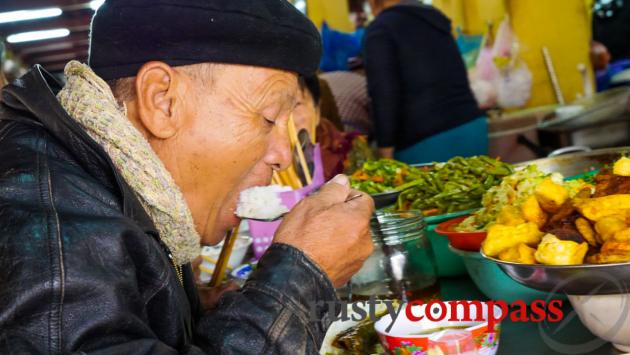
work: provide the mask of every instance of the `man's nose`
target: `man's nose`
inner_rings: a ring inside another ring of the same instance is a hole
[[[292,155],[289,137],[287,130],[279,130],[277,133],[276,131],[271,139],[265,160],[267,164],[272,166],[274,169],[279,171],[287,169],[292,164]]]

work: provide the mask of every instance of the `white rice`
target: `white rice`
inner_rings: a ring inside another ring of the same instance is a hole
[[[252,219],[274,219],[289,211],[287,207],[283,205],[278,193],[280,192],[291,191],[291,188],[278,185],[269,185],[250,188],[241,192],[239,198],[236,211],[236,215],[241,218]]]

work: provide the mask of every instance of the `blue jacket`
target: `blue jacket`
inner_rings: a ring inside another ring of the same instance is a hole
[[[368,26],[364,40],[364,50],[368,89],[371,98],[375,137],[380,147],[406,148],[428,137],[466,123],[482,115],[470,88],[466,69],[451,31],[450,21],[440,12],[433,7],[421,5],[414,1],[408,1],[385,10]]]

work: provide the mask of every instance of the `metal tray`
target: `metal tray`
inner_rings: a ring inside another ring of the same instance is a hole
[[[611,148],[599,149],[587,152],[562,155],[550,158],[544,158],[520,163],[515,165],[518,167],[534,164],[542,171],[548,173],[557,172],[566,177],[569,177],[586,173],[600,169],[605,165],[613,162],[617,159],[624,153],[630,153],[630,147],[617,147]]]
[[[535,265],[510,262],[500,260],[487,256],[481,251],[483,257],[496,263],[509,276],[516,281],[526,286],[548,292],[563,293],[570,295],[594,295],[625,294],[630,293],[630,263],[600,264],[585,264],[565,266],[554,266],[535,264]]]

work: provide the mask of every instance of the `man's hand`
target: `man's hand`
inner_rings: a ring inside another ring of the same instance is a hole
[[[229,291],[235,291],[239,289],[239,285],[232,281],[224,282],[224,283],[217,287],[206,287],[202,286],[198,287],[198,292],[203,311],[207,311],[215,308],[223,294]]]
[[[343,175],[339,175],[322,187],[318,193],[303,200],[287,215],[275,235],[274,242],[287,244],[301,250],[320,266],[330,279],[335,287],[343,286],[361,267],[363,263],[372,252],[373,246],[370,231],[370,218],[374,209],[374,204],[372,198],[363,192],[362,197],[346,202],[344,201],[360,192],[351,190],[348,178]]]

